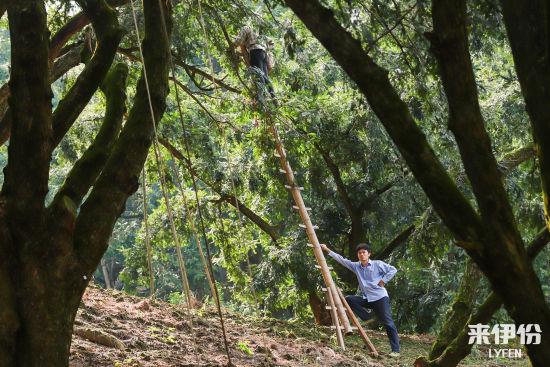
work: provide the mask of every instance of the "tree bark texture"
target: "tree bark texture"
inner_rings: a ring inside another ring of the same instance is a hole
[[[500,0],[504,22],[510,43],[516,71],[530,120],[534,139],[537,149],[541,178],[546,224],[550,229],[550,123],[550,107],[548,103],[550,99],[550,91],[548,87],[550,80],[550,35],[547,30],[550,25],[550,5],[544,0],[520,1]]]
[[[311,309],[314,315],[314,318],[317,325],[321,325],[328,326],[332,325],[331,315],[326,308],[327,303],[321,299],[318,295],[316,291],[309,290],[308,293],[308,301]]]
[[[105,79],[112,62],[110,48],[94,61],[93,71],[85,72],[76,83],[82,85],[64,101],[69,122],[78,115],[102,81],[107,103],[104,121],[94,141],[75,165],[49,207],[45,206],[51,152],[55,145],[49,69],[49,43],[44,2],[36,0],[8,1],[8,12],[12,50],[9,108],[13,123],[4,183],[0,196],[0,303],[0,367],[20,367],[67,366],[74,319],[83,293],[106,248],[116,219],[122,211],[126,200],[137,189],[137,178],[142,169],[153,134],[153,121],[148,110],[149,105],[143,78],[139,81],[132,110],[121,132],[122,120],[125,109],[125,82],[128,71],[125,65],[116,65]],[[145,27],[144,52],[156,121],[163,115],[168,88],[168,66],[169,44],[163,32],[160,8],[165,2],[146,0],[144,4]],[[119,30],[113,11],[104,0],[84,0],[79,2],[96,29],[102,29],[112,37],[108,44],[118,44]],[[82,204],[84,197],[91,188],[91,193]],[[169,8],[164,8],[164,13],[170,15]],[[167,19],[169,31],[172,23]]]

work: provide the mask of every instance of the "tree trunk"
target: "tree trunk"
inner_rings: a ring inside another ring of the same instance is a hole
[[[363,228],[363,217],[361,212],[356,211],[350,216],[351,222],[351,227],[349,235],[348,254],[349,258],[356,258],[356,247],[359,243],[363,243],[366,241],[365,236],[365,232]]]
[[[103,0],[79,0],[80,4],[92,20],[96,34],[109,33],[100,56],[100,46],[96,50],[94,67],[80,75],[63,103],[67,119],[59,120],[62,128],[55,133],[52,119],[47,20],[44,2],[37,0],[9,1],[10,39],[12,43],[10,91],[9,105],[13,122],[4,183],[0,196],[0,353],[0,367],[67,367],[73,324],[82,294],[105,251],[116,220],[122,212],[127,199],[137,189],[137,180],[152,140],[154,125],[164,111],[168,85],[168,62],[171,19],[162,20],[161,13],[170,14],[166,3],[149,0],[144,1],[145,34],[143,52],[150,78],[151,102],[154,118],[149,113],[149,103],[142,76],[136,90],[134,106],[119,137],[125,107],[127,66],[118,64],[112,74],[105,78],[112,62],[120,34],[116,14]],[[104,121],[94,141],[71,170],[48,208],[45,204],[54,134],[61,138],[94,93],[102,80],[106,80],[107,107]]]
[[[330,326],[332,323],[330,312],[325,307],[327,304],[319,297],[315,291],[308,290],[308,298],[309,304],[314,315],[315,321],[317,325]]]
[[[417,367],[454,367],[458,365],[460,361],[469,354],[473,345],[469,343],[470,334],[470,330],[467,325],[484,324],[489,323],[493,315],[502,305],[502,299],[493,291],[470,317],[466,322],[463,327],[448,344],[445,350],[434,360],[428,361],[425,357],[421,357],[416,360],[414,366]],[[547,228],[543,228],[530,244],[527,250],[529,258],[533,260],[550,241],[550,233]]]
[[[43,274],[39,277],[26,279],[20,286],[24,290],[18,298],[19,322],[21,326],[18,331],[16,338],[15,354],[16,366],[40,367],[45,366],[67,366],[69,351],[71,343],[73,323],[83,291],[88,281],[81,278],[78,284],[64,284],[62,279],[49,275]],[[37,275],[44,272],[43,270],[33,269],[25,269],[29,272],[35,270]]]

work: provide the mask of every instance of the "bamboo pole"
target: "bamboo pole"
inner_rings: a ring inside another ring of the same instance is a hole
[[[280,159],[281,168],[286,172],[285,175],[292,195],[303,223],[304,223],[307,236],[313,247],[313,251],[325,283],[327,287],[333,295],[337,295],[338,293],[323,253],[313,225],[306,207],[300,192],[301,190],[296,184],[293,171],[286,157],[286,154],[274,124],[270,124],[270,129],[275,142],[277,153]],[[334,304],[339,318],[346,334],[353,333],[343,305],[339,297],[333,297]]]
[[[151,246],[149,226],[148,219],[147,194],[146,169],[146,165],[145,163],[142,175],[143,175],[142,180],[143,209],[145,229],[145,241],[147,256],[147,261],[149,276],[149,285],[150,289],[149,293],[149,297],[153,298],[155,293],[155,287],[153,270],[152,259],[152,250]]]
[[[378,357],[378,353],[375,347],[361,325],[359,321],[355,315],[353,311],[347,302],[344,296],[339,288],[337,288],[338,294],[350,317],[353,323],[357,328],[360,335],[364,341],[367,346],[375,357]]]
[[[334,300],[339,297],[333,297],[333,295],[330,290],[330,288],[327,288],[327,292],[326,293],[328,300],[328,302],[331,308],[330,311],[333,323],[334,327],[335,326],[337,338],[338,343],[342,351],[345,351],[345,346],[341,328],[340,323],[334,301]]]

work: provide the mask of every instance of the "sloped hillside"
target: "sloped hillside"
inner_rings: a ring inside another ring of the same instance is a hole
[[[85,293],[76,321],[70,361],[70,367],[99,366],[131,367],[136,366],[222,366],[227,364],[217,315],[212,308],[196,310],[191,318],[183,307],[177,307],[163,302],[134,297],[115,291],[107,291],[91,286]],[[385,334],[380,331],[369,331],[370,336],[382,355],[379,359],[370,358],[358,335],[347,337],[346,342],[348,349],[342,354],[337,347],[331,329],[310,324],[293,323],[272,319],[249,318],[225,311],[227,329],[233,363],[240,366],[411,366],[415,358],[429,349],[432,338],[428,336],[402,336],[403,355],[396,360],[387,356],[389,349]],[[468,365],[503,366],[507,365],[471,360]],[[513,365],[527,365],[525,361],[516,361]]]

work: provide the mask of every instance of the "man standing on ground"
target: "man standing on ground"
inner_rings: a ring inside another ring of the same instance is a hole
[[[385,326],[392,350],[390,356],[395,357],[399,356],[400,348],[400,344],[397,330],[391,315],[391,308],[388,293],[385,288],[385,284],[392,279],[397,271],[396,268],[380,260],[370,260],[371,250],[369,245],[362,243],[357,246],[356,250],[359,261],[354,262],[330,250],[326,245],[322,244],[321,247],[330,256],[339,263],[353,272],[354,272],[358,279],[361,296],[351,295],[345,296],[346,300],[353,311],[360,318],[365,321],[369,320],[372,316],[368,313],[366,309],[372,309],[381,323]]]

